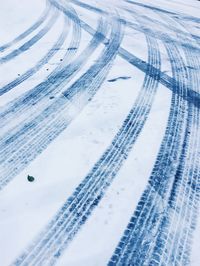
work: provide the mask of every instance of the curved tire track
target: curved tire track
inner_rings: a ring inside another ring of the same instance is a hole
[[[97,64],[93,66],[84,74],[62,95],[53,101],[51,105],[47,106],[44,110],[31,119],[26,123],[20,127],[16,127],[16,132],[12,132],[10,136],[2,139],[1,148],[2,146],[3,164],[1,172],[2,179],[0,185],[1,188],[31,161],[46,148],[48,144],[60,134],[76,116],[94,95],[105,77],[111,63],[114,59],[115,51],[112,51],[109,56],[108,53],[111,48],[115,48],[116,43],[112,43],[112,46],[108,46],[102,54],[102,59],[106,59],[104,63],[100,58]],[[99,28],[91,41],[90,45],[86,48],[88,53],[83,53],[84,56],[83,61],[91,55],[92,51],[95,51],[104,37],[100,30],[102,30],[104,34],[107,29],[105,23],[100,23]],[[72,64],[72,69],[67,68],[69,76],[74,73],[74,67]],[[77,70],[81,66],[79,61],[77,58]]]
[[[182,255],[185,259],[183,263],[188,264],[188,253],[190,249],[187,244],[184,251],[181,243],[177,246],[177,241],[183,240],[184,233],[189,229],[194,229],[194,219],[189,226],[184,226],[183,221],[176,227],[177,231],[173,229],[172,216],[176,220],[181,213],[185,215],[185,220],[187,220],[185,206],[186,202],[188,206],[188,213],[191,208],[191,203],[188,202],[191,197],[197,198],[197,195],[194,196],[194,190],[188,198],[187,192],[188,190],[187,176],[191,175],[188,182],[193,184],[193,187],[198,190],[197,183],[193,180],[197,180],[196,171],[191,174],[191,170],[195,168],[197,162],[191,166],[190,170],[184,166],[187,162],[185,153],[190,154],[191,149],[186,142],[190,141],[197,147],[192,157],[194,159],[198,152],[197,143],[198,138],[193,135],[194,141],[188,137],[192,124],[197,129],[197,120],[192,122],[192,117],[195,116],[193,111],[191,111],[191,107],[198,110],[194,105],[189,104],[186,114],[182,114],[178,109],[177,103],[173,103],[175,94],[172,99],[172,104],[166,133],[155,165],[150,178],[149,183],[140,200],[132,218],[125,231],[123,236],[114,253],[108,265],[174,265],[174,263],[180,263],[180,258]],[[180,72],[180,66],[176,63],[178,50],[168,44],[166,46],[172,65],[174,75]],[[181,190],[185,193],[185,200],[180,200]],[[182,202],[182,207],[176,205],[176,197]],[[197,84],[194,75],[191,84]],[[185,179],[183,172],[188,173]],[[184,63],[182,62],[182,69],[186,72],[184,69]],[[175,255],[177,249],[179,251],[177,257]],[[192,58],[190,53],[186,58]],[[179,130],[175,129],[179,123]],[[185,184],[185,187],[181,189],[181,185]],[[181,62],[180,54],[178,62]],[[180,136],[184,132],[184,138]],[[182,102],[182,107],[186,104]],[[178,229],[179,225],[182,231]],[[187,76],[187,72],[183,75]],[[192,65],[192,60],[189,64]]]
[[[122,47],[120,47],[119,50],[119,56],[125,60],[132,65],[139,69],[143,72],[145,73],[147,72],[148,64],[147,63],[136,56],[132,54]],[[188,93],[180,94],[179,95],[185,100],[189,102],[198,108],[200,108],[200,93],[197,92],[193,90],[186,84],[184,84],[185,90]],[[175,89],[177,83],[177,86],[182,86],[182,84],[178,84],[178,81],[173,79],[175,78],[169,76],[164,72],[160,72],[160,83],[162,84],[169,89],[174,93],[178,94],[179,92]],[[88,9],[92,10],[98,13],[102,13],[108,14],[106,12],[100,9],[96,8],[94,8],[88,5],[76,0],[77,1],[71,1],[75,4],[81,6],[85,5],[84,6]],[[86,23],[83,21],[81,21],[81,25],[84,30],[92,35],[93,35],[94,29]],[[58,7],[58,9],[62,10],[63,11],[63,8],[58,6],[60,5],[56,2],[55,4],[55,0],[49,0],[52,4]],[[184,16],[185,19],[191,19],[193,18],[189,17],[188,18]],[[155,69],[156,72],[159,69]],[[120,20],[125,22],[123,19]],[[140,31],[140,29],[137,30]]]
[[[43,262],[40,258],[36,262],[35,258],[40,250],[39,257],[46,249],[49,250],[46,256],[47,258],[53,251],[54,257],[58,258],[62,253],[63,249],[74,236],[86,221],[95,207],[99,202],[103,196],[107,187],[110,185],[129,153],[146,120],[151,107],[158,84],[159,75],[159,71],[154,73],[154,78],[152,78],[148,75],[146,75],[143,86],[133,107],[124,122],[122,127],[110,146],[93,168],[86,178],[81,183],[76,189],[74,193],[66,202],[55,217],[50,223],[45,230],[28,250],[35,250],[28,261],[32,261],[36,266]],[[153,39],[147,38],[147,41],[149,49],[149,62],[159,68],[160,68],[160,58],[157,44]],[[15,265],[22,265],[20,258]],[[27,255],[21,256],[24,258],[30,254],[27,251]],[[152,67],[149,67],[148,71],[152,71]]]
[[[30,27],[14,39],[11,41],[1,46],[0,47],[0,52],[4,52],[5,51],[9,48],[25,38],[38,28],[39,28],[42,23],[45,22],[49,15],[51,10],[50,6],[47,1],[45,10],[43,12],[36,22]]]
[[[121,24],[119,23],[113,23],[112,31],[110,38],[110,42],[100,55],[98,63],[93,66],[69,89],[64,94],[63,100],[66,102],[67,98],[72,104],[75,100],[78,104],[79,111],[83,108],[86,103],[92,98],[102,83],[105,79],[109,70],[112,65],[112,63],[116,56],[121,42],[122,37]],[[53,265],[57,260],[70,241],[77,231],[80,226],[82,222],[77,220],[78,217],[75,217],[74,224],[75,227],[72,234],[67,234],[66,230],[69,230],[71,225],[62,232],[57,239],[46,236],[42,236],[23,254],[14,262],[14,265],[25,265],[30,263],[35,265],[39,265],[44,264],[48,259],[48,264]],[[50,230],[50,236],[53,232]],[[60,222],[60,227],[62,224]]]
[[[19,118],[25,113],[25,117],[32,114],[36,108],[36,106],[38,110],[38,104],[45,106],[44,101],[45,99],[49,103],[47,96],[55,96],[61,89],[59,85],[65,83],[65,84],[69,81],[69,77],[77,72],[75,65],[78,66],[77,61],[70,63],[75,55],[79,47],[81,38],[81,30],[79,18],[74,10],[72,11],[75,17],[73,22],[72,39],[70,43],[69,47],[64,55],[62,63],[55,68],[51,74],[49,74],[45,81],[41,83],[29,91],[20,96],[12,101],[1,108],[0,121],[1,135],[2,135],[9,130],[12,130],[13,128],[12,122],[17,118],[20,123],[24,120]],[[83,65],[83,56],[79,58],[79,63]],[[75,48],[73,50],[69,49],[71,47]],[[71,72],[68,70],[70,68]]]
[[[48,52],[35,66],[28,70],[19,77],[14,80],[1,88],[0,89],[0,96],[1,96],[14,88],[32,76],[42,68],[58,51],[63,44],[67,37],[69,24],[69,21],[65,20],[64,27],[64,28],[56,43],[54,45]]]
[[[13,59],[21,54],[25,52],[29,49],[43,37],[52,27],[55,23],[58,18],[58,11],[53,9],[53,13],[48,22],[38,33],[29,40],[22,45],[18,48],[14,50],[8,54],[0,58],[0,65],[5,63]]]
[[[199,137],[200,110],[189,103],[188,110],[188,118],[180,161],[175,177],[168,204],[168,208],[166,214],[165,214],[164,230],[160,232],[157,242],[160,242],[164,234],[166,235],[165,246],[162,253],[159,254],[161,258],[160,263],[171,264],[181,264],[186,265],[190,264],[191,245],[197,219],[200,200],[199,202],[200,189],[199,174],[200,170],[199,161],[200,144]],[[187,46],[187,39],[184,39],[186,44],[182,46],[188,68],[188,74],[190,87],[199,92],[200,79],[198,73],[200,69],[200,61],[196,55],[196,51],[191,50],[190,42]],[[176,23],[176,19],[171,20],[168,16],[162,16],[170,23]],[[183,36],[179,36],[179,32],[177,34],[180,38]],[[176,28],[180,30],[180,27]]]

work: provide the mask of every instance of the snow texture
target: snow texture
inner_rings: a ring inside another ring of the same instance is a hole
[[[28,1],[9,0],[1,2],[0,15],[0,129],[0,266],[37,266],[41,265],[98,266],[189,265],[196,266],[200,265],[199,245],[200,229],[200,63],[200,2],[195,0],[109,0],[105,1],[89,0],[40,0]]]

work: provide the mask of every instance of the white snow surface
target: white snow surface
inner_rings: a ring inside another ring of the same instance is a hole
[[[16,260],[40,235],[62,206],[84,179],[112,142],[138,97],[145,78],[145,72],[122,58],[118,52],[112,63],[104,81],[98,90],[78,114],[79,106],[74,105],[76,115],[69,125],[40,153],[16,174],[11,179],[0,191],[0,266],[15,265],[50,265],[50,261],[21,264],[17,264]],[[151,175],[166,129],[169,117],[173,91],[159,81],[158,87],[147,118],[125,161],[108,187],[99,203],[92,211],[87,220],[80,228],[68,245],[63,249],[61,257],[56,261],[56,265],[71,266],[100,266],[107,265],[115,250],[134,212]],[[148,48],[146,36],[140,25],[144,21],[144,28],[151,28],[154,35],[149,33],[150,38],[156,38],[161,60],[161,72],[172,78],[173,74],[166,48],[159,36],[167,34],[178,43],[179,54],[182,56],[185,66],[188,62],[182,46],[184,42],[183,32],[187,36],[185,42],[192,45],[200,55],[200,24],[194,21],[185,20],[188,25],[171,23],[164,18],[166,14],[121,0],[109,0],[105,1],[87,0],[81,2],[102,10],[106,12],[108,31],[105,35],[109,39],[112,28],[112,22],[119,18],[131,23],[122,26],[123,38],[119,46],[144,62],[148,62]],[[37,64],[40,59],[50,50],[58,39],[64,28],[65,14],[58,9],[57,19],[46,34],[27,50],[14,58],[0,65],[0,89]],[[37,21],[45,8],[48,1],[42,0],[27,1],[23,0],[7,0],[0,3],[0,25],[1,46],[14,39]],[[74,33],[72,29],[74,23],[70,22],[68,35],[59,49],[40,69],[27,79],[0,97],[0,114],[26,93],[48,78],[62,62],[60,60],[69,47]],[[155,7],[175,13],[177,17],[196,17],[200,22],[200,2],[193,0],[131,0],[131,1]],[[28,106],[26,110],[8,121],[1,129],[1,140],[13,131],[17,126],[22,125],[27,117],[35,117],[36,113],[48,104],[49,95],[42,106]],[[92,66],[100,60],[101,54],[106,45],[102,42],[87,60],[85,64],[65,85],[55,96],[52,101],[56,100]],[[60,4],[66,3],[74,9],[81,20],[85,22],[95,30],[98,26],[98,19],[104,15],[80,6],[72,1],[56,1]],[[198,204],[199,193],[195,202],[197,215],[195,228],[192,233],[192,239],[190,257],[190,265],[196,266],[200,265],[199,243],[200,231],[200,218]],[[93,36],[81,27],[80,44],[72,59],[68,58],[67,64],[78,58],[90,42]],[[51,15],[50,13],[48,19],[30,34],[4,51],[0,51],[0,58],[6,56],[29,40],[44,27]],[[28,182],[27,175],[35,176],[34,182]],[[197,117],[195,131],[199,132],[199,121]],[[200,87],[193,86],[199,96]],[[196,109],[196,118],[200,110],[200,104]],[[2,162],[0,171],[4,174],[4,166]],[[28,147],[32,147],[32,141],[28,140]],[[200,147],[194,133],[193,139]],[[198,40],[192,39],[192,35],[198,36]],[[179,264],[166,264],[169,265],[184,265],[183,261]],[[148,21],[145,16],[157,22]],[[4,161],[5,151],[0,159]],[[131,14],[126,9],[136,12]],[[16,112],[14,108],[11,115]],[[200,154],[199,149],[196,156]],[[177,27],[176,32],[173,27]]]

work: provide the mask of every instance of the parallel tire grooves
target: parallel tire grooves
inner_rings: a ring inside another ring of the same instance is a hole
[[[81,226],[86,220],[91,213],[93,209],[98,203],[103,196],[105,190],[110,184],[112,180],[116,175],[120,168],[123,162],[127,157],[130,150],[145,122],[151,107],[158,83],[159,73],[153,73],[158,77],[151,78],[147,75],[146,75],[143,87],[136,101],[134,106],[131,110],[121,129],[105,153],[94,167],[91,172],[76,189],[74,193],[63,206],[58,213],[38,239],[33,246],[30,247],[31,252],[36,246],[35,254],[40,250],[43,255],[45,245],[46,249],[51,248],[47,254],[50,255],[58,245],[56,252],[54,252],[54,257],[59,257],[62,253],[62,251],[65,246],[73,237]],[[160,63],[160,59],[157,44],[151,39],[147,38],[149,50],[149,59],[151,63],[159,68]],[[39,265],[43,260],[38,261],[34,260],[35,255],[29,259],[36,265]],[[150,67],[148,71],[153,71]]]
[[[121,47],[123,36],[123,26],[125,20],[113,15],[109,17],[106,12],[76,0],[72,1],[85,8],[104,15],[106,19],[99,19],[98,27],[96,31],[86,23],[79,19],[74,9],[67,4],[59,4],[60,1],[48,0],[52,7],[63,12],[67,19],[72,20],[77,38],[72,39],[73,48],[80,43],[80,28],[84,29],[92,35],[90,43],[80,55],[74,61],[67,65],[67,60],[76,53],[76,49],[72,49],[67,52],[62,64],[42,83],[2,108],[3,111],[0,116],[0,122],[3,132],[0,141],[0,176],[0,190],[41,153],[53,140],[59,136],[80,113],[87,104],[95,95],[104,81],[117,55],[121,56],[131,64],[142,70],[145,74],[143,85],[130,111],[112,142],[88,174],[61,207],[45,228],[12,264],[24,266],[54,265],[67,247],[88,219],[105,194],[107,190],[123,165],[135,143],[148,117],[160,82],[172,91],[171,105],[166,130],[154,165],[146,187],[117,247],[108,264],[109,266],[124,265],[151,266],[186,265],[190,264],[191,243],[196,225],[200,202],[200,92],[199,88],[200,84],[199,72],[200,68],[200,61],[197,57],[198,48],[194,51],[190,49],[196,44],[192,40],[189,47],[187,38],[189,34],[184,36],[183,31],[176,33],[181,27],[166,27],[173,32],[162,33],[159,37],[167,52],[172,71],[172,78],[161,71],[161,61],[159,47],[157,40],[141,23],[147,23],[147,16],[136,18],[145,35],[148,48],[148,62],[142,61]],[[101,43],[106,44],[97,61],[66,90],[65,86],[82,67],[93,52],[99,47]],[[173,18],[176,22],[175,14],[156,7],[142,4],[134,3],[159,13],[170,24]],[[63,31],[55,46],[63,43],[67,31]],[[51,56],[56,53],[51,49],[39,63],[46,57]],[[109,25],[111,27],[110,36],[106,37]],[[19,126],[13,121],[19,116]],[[172,36],[175,32],[180,42]]]
[[[70,87],[65,93],[53,101],[51,105],[47,106],[43,111],[38,114],[29,122],[24,124],[17,134],[15,132],[10,139],[6,140],[6,135],[3,141],[4,151],[3,151],[4,160],[2,161],[3,165],[1,172],[0,188],[4,187],[9,181],[48,146],[68,125],[78,114],[96,92],[102,82],[101,77],[102,73],[110,62],[110,58],[114,59],[115,51],[111,51],[110,55],[107,54],[113,48],[117,47],[118,43],[112,43],[112,47],[108,46],[103,53],[104,62],[101,61],[93,66]],[[103,35],[107,29],[105,23],[100,23],[99,28],[91,41],[91,46],[89,52],[91,56],[91,51],[96,49],[102,41]],[[102,26],[103,34],[99,33]],[[87,57],[87,53],[83,55]],[[115,33],[111,34],[115,36]]]
[[[120,47],[119,50],[119,56],[135,67],[139,69],[143,72],[145,73],[147,72],[148,64],[147,63],[136,56],[132,54],[122,47]],[[184,84],[185,91],[186,93],[181,94],[181,97],[185,100],[191,103],[198,108],[200,108],[200,93],[193,91],[187,84]],[[177,86],[182,86],[182,84],[178,84],[178,81],[173,79],[175,78],[169,76],[165,73],[164,72],[160,72],[160,83],[169,89],[174,93],[178,94],[180,92],[174,88]],[[87,32],[92,35],[94,34],[94,29],[82,20],[81,21],[81,25],[83,29]],[[63,12],[63,9],[55,0],[49,0],[52,4],[58,7],[58,9],[62,10]],[[159,69],[154,69],[155,73]],[[74,2],[74,3],[78,4],[78,1]],[[99,12],[96,8],[94,9],[98,12]],[[64,11],[65,12],[69,13],[68,11]],[[73,14],[72,17],[73,19]]]
[[[22,45],[18,48],[14,50],[8,54],[0,58],[0,65],[5,63],[13,59],[21,54],[25,52],[29,49],[36,43],[46,34],[48,33],[48,32],[52,27],[55,23],[58,18],[58,14],[57,10],[53,11],[53,13],[48,22],[38,33],[29,40]]]
[[[14,88],[32,76],[42,68],[58,51],[63,44],[66,38],[68,33],[69,21],[65,20],[64,28],[56,43],[53,46],[42,59],[40,59],[38,63],[33,67],[28,70],[19,77],[9,83],[1,88],[0,89],[0,96],[6,93]]]
[[[169,190],[172,185],[176,167],[181,155],[181,151],[183,143],[183,138],[184,136],[187,110],[187,106],[181,95],[186,92],[184,86],[185,82],[182,80],[182,76],[186,76],[184,64],[178,51],[175,45],[165,44],[172,67],[173,74],[178,83],[183,85],[180,87],[176,85],[176,90],[179,90],[178,94],[173,94],[170,113],[164,138],[161,145],[159,153],[147,186],[127,227],[108,265],[150,265],[147,261],[150,257],[151,250],[154,245],[155,238],[158,231],[158,226],[166,205],[167,199],[169,196]],[[155,256],[153,263],[157,263]],[[157,247],[159,250],[159,245]]]
[[[161,258],[160,263],[164,263],[165,265],[172,264],[181,264],[186,265],[190,264],[191,244],[197,218],[199,203],[200,184],[198,178],[200,168],[198,164],[199,160],[198,158],[200,149],[199,131],[200,119],[200,111],[189,103],[188,110],[188,119],[182,151],[181,157],[169,200],[165,218],[167,226],[164,226],[164,231],[160,230],[160,233],[158,237],[157,242],[161,241],[163,233],[166,235],[165,245],[163,248],[163,252],[159,254]],[[200,62],[191,48],[190,46],[184,44],[182,48],[186,58],[186,62],[189,67],[188,72],[190,86],[195,90],[199,91],[200,80],[199,79],[197,70],[200,70]],[[168,21],[168,23],[173,23],[175,22],[164,15],[164,19]],[[182,37],[177,33],[177,37]],[[185,40],[187,44],[187,40]]]
[[[50,95],[56,95],[64,86],[68,81],[69,83],[70,78],[76,74],[86,62],[89,57],[96,49],[100,43],[100,33],[103,26],[101,19],[98,30],[91,40],[89,44],[80,55],[78,58],[68,65],[60,68],[44,82],[40,85],[36,86],[35,88],[12,103],[10,107],[2,113],[2,123],[4,122],[5,126],[8,126],[9,122],[12,124],[13,118],[18,117],[26,112],[31,112],[27,118],[27,113],[26,114],[25,119],[22,123],[11,130],[5,134],[0,141],[1,153],[4,154],[4,161],[8,154],[6,150],[11,148],[7,145],[12,143],[16,138],[16,140],[23,136],[23,141],[25,141],[24,134],[26,133],[23,129],[27,129],[29,124],[34,122],[34,117],[37,117],[46,108],[52,104],[47,97]],[[12,153],[16,150],[12,150],[11,154]],[[106,27],[103,28],[106,30]],[[33,111],[36,110],[36,113]]]
[[[43,99],[49,103],[48,96],[49,95],[57,96],[56,95],[60,90],[64,82],[66,84],[69,80],[69,76],[77,72],[75,65],[78,65],[77,60],[72,63],[70,63],[75,55],[79,47],[81,38],[81,30],[79,18],[74,10],[71,11],[75,17],[73,21],[72,39],[69,46],[75,48],[72,50],[68,48],[64,55],[62,63],[57,66],[47,77],[44,81],[32,89],[26,92],[15,99],[1,108],[0,121],[1,135],[3,135],[6,130],[13,128],[12,123],[17,118],[20,123],[22,122],[19,119],[21,115],[30,113],[34,113],[34,110],[38,110],[38,104],[45,106],[44,101],[42,102]],[[79,59],[79,68],[83,60],[80,54]],[[71,68],[71,71],[74,73],[69,73]]]
[[[12,46],[18,42],[24,39],[25,38],[38,28],[40,27],[40,26],[48,17],[51,9],[49,4],[47,4],[45,9],[44,11],[37,21],[30,27],[18,36],[13,40],[1,46],[0,47],[0,52],[4,52],[5,51]]]
[[[95,93],[104,80],[117,54],[121,41],[123,34],[120,23],[113,23],[113,25],[109,45],[104,49],[102,55],[98,58],[100,59],[99,63],[95,65],[86,73],[81,77],[80,81],[73,85],[72,88],[67,91],[63,99],[67,97],[71,101],[74,97],[78,103],[78,108],[83,108],[85,100],[89,100]],[[68,243],[81,225],[82,221],[76,221],[78,217],[75,218],[76,225],[72,233],[68,234],[61,232],[58,239],[57,238],[46,236],[42,234],[36,242],[22,255],[17,259],[14,265],[27,265],[27,263],[30,265],[40,265],[45,263],[48,258],[48,265],[53,265],[61,254]],[[77,87],[77,84],[83,84],[84,88],[81,89]],[[76,94],[74,94],[74,89],[77,88]],[[53,231],[50,230],[49,234],[51,235]],[[67,230],[71,229],[69,227]]]

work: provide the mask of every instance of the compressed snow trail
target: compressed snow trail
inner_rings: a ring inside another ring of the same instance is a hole
[[[62,132],[83,108],[95,93],[95,88],[98,88],[102,82],[100,74],[104,71],[113,55],[111,52],[108,58],[107,54],[112,47],[108,46],[109,50],[106,54],[104,50],[100,56],[98,64],[95,64],[73,84],[56,99],[50,105],[48,100],[48,106],[43,103],[41,112],[37,105],[38,113],[36,111],[32,116],[28,116],[23,123],[13,129],[11,134],[5,134],[5,138],[2,138],[3,142],[1,142],[2,152],[5,160],[1,161],[2,167],[1,176],[2,174],[1,184],[1,188],[6,184],[16,171],[19,172],[28,163],[32,160],[56,137]],[[69,66],[65,66],[66,77],[62,72],[62,70],[57,73],[57,80],[54,76],[52,81],[55,81],[54,88],[57,89],[56,85],[62,82],[57,83],[59,78],[64,79],[64,84],[65,86],[66,79],[79,70],[82,65],[97,47],[102,39],[101,28],[106,32],[106,25],[101,20],[97,31],[89,45],[83,53],[81,59],[80,57]],[[91,88],[88,86],[92,81],[96,82]],[[105,62],[101,61],[101,55]],[[14,168],[10,168],[12,164]],[[93,79],[97,77],[100,79]],[[74,106],[78,106],[75,109]],[[32,100],[31,96],[29,99]],[[41,106],[41,101],[39,103]],[[29,144],[31,140],[31,145]]]
[[[179,0],[146,0],[142,1],[124,0],[97,1],[93,0],[47,0],[38,16],[15,37],[0,46],[0,67],[25,60],[27,54],[36,53],[35,45],[45,37],[51,44],[33,65],[25,68],[21,76],[16,77],[0,87],[0,96],[8,95],[0,110],[0,233],[4,237],[0,237],[0,265],[43,265],[97,266],[108,265],[130,266],[155,265],[199,265],[200,257],[196,249],[199,231],[197,227],[200,223],[200,88],[200,51],[199,2],[194,0],[187,1],[182,6]],[[54,59],[57,63],[52,72],[45,76],[44,69]],[[55,38],[49,34],[55,25],[62,25]],[[35,179],[33,183],[28,183],[26,175],[33,175]],[[32,79],[40,74],[40,81],[35,84]],[[29,86],[20,92],[22,84]],[[19,91],[15,98],[15,89]],[[78,136],[79,141],[73,141]]]
[[[145,73],[147,72],[148,65],[147,63],[125,49],[124,49],[122,45],[119,49],[119,56],[120,56],[125,60]],[[182,97],[193,104],[198,107],[200,106],[200,95],[199,93],[195,91],[190,89],[190,87],[185,86],[185,90],[187,90],[187,94],[183,94]],[[177,82],[173,77],[168,76],[165,72],[161,72],[160,75],[160,83],[169,88],[172,92],[177,93],[177,90],[174,89],[174,87]],[[81,21],[82,27],[83,29],[91,34],[94,34],[94,29],[86,23],[83,21]],[[97,8],[92,8],[95,12],[100,13],[107,14],[107,12],[100,10]],[[55,4],[53,0],[51,0],[55,5],[59,8],[59,4]],[[79,4],[80,2],[77,1],[77,0],[73,2],[77,4]],[[87,8],[91,9],[91,8],[91,7],[87,5],[86,4]],[[65,9],[64,13],[65,12],[69,13],[69,11]],[[60,7],[60,10],[63,10],[63,7]],[[142,31],[139,28],[138,31]],[[156,72],[159,69],[155,69]],[[83,5],[82,2],[81,7]],[[126,23],[126,19],[124,22]],[[129,24],[129,20],[128,23],[126,24]]]
[[[157,229],[155,221],[159,224],[160,220],[164,213],[165,205],[164,197],[169,197],[167,194],[168,187],[171,187],[170,183],[172,182],[176,170],[175,165],[179,159],[183,143],[183,138],[187,108],[186,104],[180,97],[175,94],[172,98],[171,108],[167,128],[159,154],[151,175],[148,188],[145,191],[129,224],[119,245],[120,247],[115,252],[115,254],[111,260],[110,265],[114,264],[118,265],[122,264],[127,265],[131,262],[137,265],[142,265],[150,263],[145,261],[150,259],[148,252],[153,245],[153,241],[155,241],[155,236],[158,229]],[[183,61],[174,44],[171,44],[166,46],[170,59],[172,66],[174,78],[180,82],[183,75],[184,67]],[[178,87],[177,90],[183,93],[184,89]]]
[[[26,30],[14,39],[11,41],[1,46],[0,47],[0,52],[4,52],[5,51],[9,48],[16,44],[25,38],[33,32],[43,24],[48,17],[51,9],[50,10],[50,6],[47,1],[46,6],[46,7],[42,14],[34,24],[32,25]]]
[[[33,37],[18,48],[7,54],[7,55],[0,57],[0,64],[2,64],[6,63],[16,57],[30,49],[30,47],[31,47],[43,37],[51,28],[54,24],[58,18],[58,13],[56,10],[52,10],[53,13],[50,18],[47,24],[34,36]]]
[[[124,161],[127,157],[144,124],[150,110],[158,84],[157,80],[159,73],[154,73],[154,80],[148,74],[145,79],[143,87],[133,107],[124,122],[122,127],[112,142],[110,146],[103,155],[88,175],[76,189],[74,193],[61,208],[57,215],[51,222],[44,233],[40,235],[39,239],[31,246],[27,252],[27,255],[23,255],[16,263],[17,264],[32,263],[33,260],[35,265],[39,262],[35,260],[35,258],[44,256],[45,252],[47,252],[46,260],[50,259],[50,254],[53,253],[55,257],[59,257],[68,243],[86,221],[90,215],[95,206],[97,206],[104,194],[107,187],[111,184],[112,180],[116,176]],[[147,38],[149,50],[149,64],[152,65],[157,64],[157,68],[160,64],[160,60],[157,45],[157,43],[152,40]],[[26,256],[31,256],[32,260],[27,260]],[[64,217],[68,217],[68,218],[65,224]],[[40,255],[39,250],[43,253]],[[151,67],[148,71],[152,71]],[[47,250],[51,248],[51,252]],[[49,248],[45,248],[46,245]],[[157,79],[155,78],[157,74]]]
[[[29,78],[42,68],[42,66],[46,64],[62,46],[67,36],[68,31],[67,31],[69,24],[68,26],[67,19],[65,22],[63,31],[59,37],[58,41],[54,44],[54,45],[47,53],[35,66],[28,70],[19,77],[7,84],[1,88],[0,89],[0,96],[6,93],[14,88]]]

